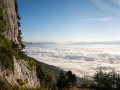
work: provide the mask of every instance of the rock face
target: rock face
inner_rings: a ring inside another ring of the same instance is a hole
[[[29,66],[27,61],[20,59],[21,60],[16,60],[14,56],[14,72],[8,71],[10,70],[2,69],[1,67],[0,72],[0,76],[4,77],[5,80],[12,85],[19,85],[25,87],[34,88],[32,87],[36,88],[40,87],[40,83],[36,75],[36,72],[35,67],[31,70],[28,69]]]
[[[29,66],[27,61],[21,60],[23,59],[19,60],[16,60],[14,56],[14,72],[11,74],[5,77],[5,78],[8,82],[13,84],[17,84],[27,87],[37,87],[35,88],[40,87],[40,84],[38,79],[36,75],[36,72],[35,67],[31,70],[28,69]]]
[[[35,68],[35,66],[32,70],[28,69],[29,65],[27,61],[22,59],[18,60],[16,60],[15,56],[13,56],[14,58],[13,57],[14,63],[14,71],[11,71],[4,69],[0,66],[0,76],[1,76],[8,82],[13,85],[19,85],[25,87],[33,87],[35,88],[40,87],[40,83],[37,77]],[[5,27],[6,29],[4,33],[3,34],[7,39],[15,41],[19,44],[18,40],[17,39],[18,35],[18,31],[19,27],[18,24],[18,20],[17,13],[15,7],[15,2],[17,1],[13,0],[0,0],[0,8],[2,8],[3,12],[3,16],[6,22],[6,26]]]
[[[15,0],[0,0],[1,3],[2,1],[2,5],[4,18],[6,21],[6,31],[3,33],[5,37],[11,40],[14,40],[19,41],[17,40],[18,34],[18,28],[19,30],[18,26],[18,22],[17,13],[15,9]]]

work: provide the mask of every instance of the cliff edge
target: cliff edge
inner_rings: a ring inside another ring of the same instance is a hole
[[[19,37],[19,31],[20,21],[19,23],[20,18],[18,13],[18,9],[17,2],[16,0],[0,0],[0,79],[1,79],[12,85],[17,85],[25,87],[33,87],[35,88],[40,87],[40,82],[38,78],[37,79],[36,70],[36,66],[33,62],[31,66],[31,63],[32,61],[29,57],[26,61],[25,59],[27,58],[23,58],[21,55],[21,53],[24,53],[20,47],[19,47],[21,43],[21,37]],[[23,55],[26,57],[28,56]]]

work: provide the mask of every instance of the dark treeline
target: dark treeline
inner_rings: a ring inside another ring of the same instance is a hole
[[[50,84],[43,84],[50,90],[82,90],[80,89],[89,90],[87,89],[92,90],[120,90],[120,74],[114,71],[107,72],[100,70],[96,72],[93,76],[85,76],[81,78],[79,82],[78,82],[75,74],[74,74],[70,71],[65,72],[61,70],[59,76],[55,76],[48,71],[50,73],[45,73],[47,69],[46,70],[44,66],[40,66],[39,69],[41,69],[41,70],[36,70],[40,72],[40,80],[43,80],[43,82],[46,82]],[[51,77],[51,80],[46,79],[48,78],[50,79]],[[44,71],[40,71],[42,70],[43,70]],[[48,74],[50,75],[47,75]]]
[[[106,72],[105,72],[101,70],[97,71],[93,76],[90,76],[92,77],[86,76],[82,78],[83,82],[80,86],[82,88],[88,88],[98,90],[120,90],[120,74],[114,71]]]
[[[71,74],[73,73],[70,71],[69,71],[65,73],[61,70],[60,75],[57,80],[57,85],[56,85],[58,88],[60,90],[73,88],[77,86],[77,80],[75,74]]]
[[[37,75],[40,80],[41,84],[41,87],[46,88],[50,90],[64,90],[76,87],[77,85],[77,80],[75,74],[74,74],[70,71],[65,72],[61,70],[60,73],[59,77],[58,75],[57,77],[52,71],[42,64],[40,65],[38,65],[37,70]]]

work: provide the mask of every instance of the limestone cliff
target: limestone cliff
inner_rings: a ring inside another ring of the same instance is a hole
[[[0,0],[1,4],[1,8],[3,9],[3,14],[4,18],[6,21],[6,31],[3,33],[5,37],[11,40],[14,40],[19,41],[17,39],[18,35],[18,31],[19,27],[18,26],[18,22],[17,13],[15,9],[15,0]]]
[[[0,25],[3,25],[5,29],[3,33],[2,31],[2,35],[0,35],[0,55],[1,53],[0,58],[0,77],[4,78],[9,84],[13,85],[17,85],[25,87],[32,87],[37,88],[35,87],[40,87],[40,82],[37,77],[36,72],[36,66],[32,67],[32,69],[30,69],[28,68],[32,66],[30,66],[28,61],[30,60],[26,60],[19,58],[20,59],[16,58],[19,54],[20,51],[21,53],[21,49],[17,48],[19,47],[12,46],[14,44],[10,44],[10,42],[16,41],[17,44],[19,44],[18,35],[19,25],[18,12],[15,10],[17,9],[16,4],[16,0],[0,0],[0,8],[2,11],[1,15],[0,16],[0,23],[1,23]],[[15,69],[11,70],[10,70],[7,68],[6,67],[10,66],[11,63],[11,65]],[[8,52],[10,51],[15,53],[11,55],[11,53],[7,55],[6,53],[10,53]],[[8,58],[11,57],[12,57],[13,64],[12,62],[12,65],[11,62],[8,60],[12,60]],[[2,23],[2,19],[4,19],[5,23]],[[3,38],[3,36],[7,38],[7,42],[6,40],[5,42],[6,39]],[[11,45],[11,46],[11,47],[6,44],[7,43]],[[1,33],[3,26],[2,28],[0,27]],[[9,51],[6,50],[10,49],[9,50]],[[7,46],[4,46],[5,45]],[[4,64],[1,64],[2,63]]]
[[[17,85],[25,87],[30,87],[28,88],[33,87],[35,88],[40,87],[40,83],[36,75],[36,69],[35,71],[36,68],[35,67],[30,70],[28,69],[29,65],[28,62],[22,59],[18,60],[17,61],[15,57],[13,58],[14,60],[14,71],[12,72],[7,69],[8,70],[1,68],[0,69],[0,76],[2,76],[9,84],[13,85]]]
[[[7,70],[4,70],[0,69],[1,71],[0,70],[0,75],[4,77],[6,81],[12,85],[19,85],[25,87],[30,87],[28,88],[33,87],[35,88],[40,87],[40,83],[36,75],[36,69],[35,71],[36,68],[35,67],[31,70],[28,69],[29,65],[28,62],[22,59],[18,60],[16,60],[15,56],[14,58],[14,72],[11,72]]]

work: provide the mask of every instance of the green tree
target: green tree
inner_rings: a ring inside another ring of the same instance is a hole
[[[109,89],[107,90],[112,89],[118,89],[119,90],[120,88],[120,74],[119,74],[114,71],[109,72],[107,73],[108,72],[104,72],[101,70],[99,71],[97,71],[94,76],[93,78],[94,80],[94,85],[96,88],[105,89]]]
[[[94,82],[95,81],[97,86],[100,88],[112,88],[111,83],[111,75],[108,73],[104,72],[101,70],[99,71],[95,74],[93,78],[94,78]]]
[[[66,84],[66,80],[63,70],[62,71],[61,69],[60,74],[57,80],[57,87],[60,89],[58,90],[63,90],[61,89],[65,88]]]
[[[59,90],[68,89],[72,88],[77,85],[77,80],[75,74],[71,74],[73,73],[70,71],[69,71],[64,74],[65,73],[61,70],[60,74],[57,81],[57,88],[58,86]]]
[[[68,73],[67,71],[65,75],[67,79],[67,88],[73,88],[75,85],[76,87],[77,81],[75,74],[71,74],[73,73],[70,71],[68,71]]]
[[[54,87],[56,82],[56,78],[53,72],[47,68],[42,64],[40,65],[38,65],[36,71],[37,69],[37,76],[40,80],[41,81],[41,85],[44,87],[49,88],[49,89]]]
[[[23,43],[22,38],[23,40],[22,35],[22,31],[20,30],[18,30],[18,38],[17,36],[18,41],[22,48],[23,50],[25,47],[25,45]]]
[[[85,76],[81,78],[83,79],[82,80],[81,87],[84,88],[91,88],[92,85],[93,87],[93,81],[90,76]]]

